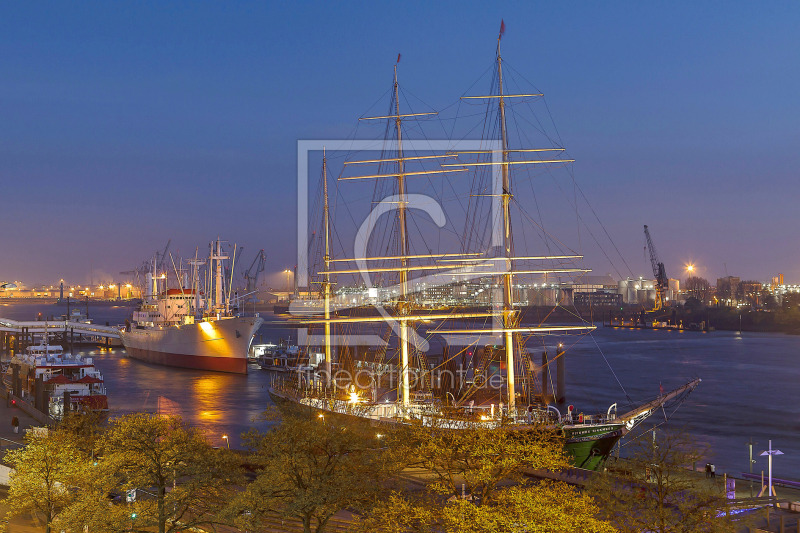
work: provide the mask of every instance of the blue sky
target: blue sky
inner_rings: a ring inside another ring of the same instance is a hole
[[[645,274],[642,225],[648,223],[669,275],[676,276],[690,259],[709,280],[728,273],[764,281],[782,271],[790,282],[800,282],[800,248],[796,243],[800,125],[800,48],[797,44],[800,5],[795,2],[319,2],[8,3],[0,7],[0,180],[2,187],[0,278],[39,283],[64,278],[82,282],[132,268],[170,239],[184,256],[218,235],[244,245],[247,264],[261,247],[268,252],[268,270],[279,271],[295,263],[296,140],[348,137],[357,119],[390,87],[392,63],[400,51],[402,86],[436,109],[450,106],[491,65],[500,19],[505,19],[504,58],[544,93],[563,142],[575,159],[574,174],[633,270]],[[612,270],[598,260],[600,274]]]

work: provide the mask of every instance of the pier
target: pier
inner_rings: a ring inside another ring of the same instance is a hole
[[[44,338],[45,334],[50,338],[54,338],[56,343],[67,345],[84,342],[84,338],[95,340],[102,342],[107,346],[111,345],[112,340],[116,346],[120,341],[119,326],[101,325],[84,322],[65,320],[31,321],[18,321],[0,317],[0,351],[12,347],[22,352],[28,346],[34,343],[36,338]]]

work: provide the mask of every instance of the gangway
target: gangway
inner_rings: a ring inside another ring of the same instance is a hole
[[[68,331],[76,335],[83,335],[115,339],[120,339],[120,327],[116,326],[107,326],[77,321],[63,320],[31,321],[20,321],[4,318],[0,318],[0,332],[4,332],[14,334],[30,334],[61,333]]]

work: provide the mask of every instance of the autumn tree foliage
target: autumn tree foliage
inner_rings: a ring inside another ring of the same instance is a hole
[[[171,533],[215,524],[220,521],[217,513],[233,498],[237,483],[241,481],[239,462],[228,450],[214,449],[197,430],[186,426],[179,418],[145,414],[132,414],[112,419],[97,437],[90,466],[74,483],[76,495],[57,517],[58,528],[68,531],[141,532]],[[127,493],[136,490],[135,502],[125,503]],[[84,453],[84,463],[90,458]]]
[[[551,427],[543,425],[522,431],[490,429],[475,423],[458,429],[421,425],[397,432],[393,439],[408,455],[410,463],[427,471],[433,476],[422,495],[396,492],[374,504],[359,525],[360,530],[380,533],[487,532],[507,532],[526,531],[544,533],[593,531],[599,533],[613,533],[614,528],[597,517],[599,511],[592,499],[564,483],[546,482],[531,484],[524,474],[526,470],[561,470],[569,465],[561,439]]]
[[[384,482],[399,469],[402,463],[393,452],[384,448],[382,435],[373,428],[355,423],[340,424],[332,417],[320,417],[310,411],[299,410],[293,413],[270,412],[267,416],[280,422],[264,434],[252,430],[244,439],[255,453],[251,459],[259,468],[258,475],[233,502],[229,510],[230,515],[238,517],[237,523],[243,527],[256,528],[271,517],[277,516],[301,520],[305,532],[322,532],[335,513],[345,508],[363,506],[381,494]]]
[[[81,451],[73,435],[60,431],[50,432],[46,431],[30,432],[25,436],[25,447],[9,451],[5,456],[6,463],[13,469],[8,496],[5,502],[9,509],[6,518],[32,512],[45,522],[45,532],[50,533],[55,517],[76,500],[76,495],[72,488],[84,478],[90,465],[88,459]]]
[[[511,426],[499,429],[486,427],[478,423],[465,422],[465,428],[453,429],[443,422],[434,420],[424,426],[420,424],[403,427],[392,435],[392,443],[411,465],[430,471],[435,477],[429,488],[440,494],[455,496],[461,494],[462,488],[482,502],[491,502],[493,493],[502,481],[524,482],[527,478],[523,474],[524,469],[557,471],[569,467],[569,460],[563,448],[563,438],[557,435],[555,428],[542,424],[529,426],[523,431],[514,430]]]

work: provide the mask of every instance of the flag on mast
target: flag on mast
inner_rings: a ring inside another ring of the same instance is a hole
[[[396,63],[399,63],[401,56],[401,55],[399,52],[398,54]]]
[[[505,26],[504,21],[505,20],[501,19],[501,23],[499,35],[499,39],[501,39],[505,32]]]

